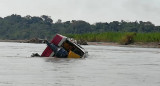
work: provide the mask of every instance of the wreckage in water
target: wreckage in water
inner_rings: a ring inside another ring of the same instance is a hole
[[[67,36],[63,36],[59,34],[57,34],[52,40],[50,43],[47,41],[45,41],[47,45],[46,49],[45,49],[41,55],[43,57],[51,57],[66,58],[82,58],[86,57],[87,52],[86,52],[84,48],[83,48],[73,40],[70,40],[72,39],[65,37]]]

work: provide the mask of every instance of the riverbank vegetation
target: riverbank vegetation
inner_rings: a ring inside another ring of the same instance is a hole
[[[160,42],[160,33],[143,33],[127,32],[105,32],[103,33],[95,33],[79,34],[70,34],[66,35],[77,40],[82,40],[92,42],[114,42],[127,45],[128,44],[140,42],[144,43],[151,42]]]
[[[145,22],[144,21],[140,21],[128,22],[123,20],[119,21],[105,22],[98,22],[94,24],[91,24],[85,21],[81,20],[75,20],[62,22],[60,19],[56,21],[51,19],[51,17],[46,15],[43,15],[39,17],[37,16],[32,16],[28,15],[23,17],[21,15],[13,14],[12,15],[4,17],[5,18],[0,17],[0,40],[25,40],[35,38],[45,39],[50,40],[54,35],[58,33],[61,34],[67,34],[67,36],[74,38],[78,40],[83,40],[91,42],[114,42],[122,44],[130,44],[136,42],[160,42],[160,26],[156,26],[149,21]]]
[[[156,32],[160,32],[160,26],[156,26],[150,22],[149,21],[143,22],[145,21],[132,21],[134,22],[128,21],[130,22],[122,20],[121,21],[103,22],[99,22],[92,24],[82,20],[77,20],[67,21],[63,22],[62,20],[55,20],[50,18],[52,17],[45,15],[43,15],[39,17],[37,16],[32,16],[28,15],[23,17],[21,15],[13,14],[12,15],[4,17],[5,18],[0,17],[0,40],[22,40],[36,38],[46,39],[50,40],[54,35],[58,33],[61,34],[83,34],[86,40],[91,41],[111,41],[116,42],[120,40],[121,39],[126,41],[128,41],[124,39],[128,38],[133,37],[129,34],[133,32],[138,33],[134,36],[134,40],[137,41],[145,41],[143,42],[158,41],[159,39],[155,37],[157,37],[159,33],[154,33]],[[88,33],[93,33],[91,34],[86,34]],[[124,36],[126,35],[126,38]]]

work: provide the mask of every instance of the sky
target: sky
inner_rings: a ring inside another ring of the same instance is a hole
[[[60,20],[61,18],[62,22],[74,20],[83,20],[90,23],[91,24],[93,24],[97,22],[108,22],[125,20],[126,21],[149,21],[156,25],[160,25],[160,0],[0,0],[0,17],[4,17],[8,16],[12,14],[15,14],[23,16],[29,15],[32,16],[37,16],[46,15],[51,16],[51,17],[55,23],[59,18]]]

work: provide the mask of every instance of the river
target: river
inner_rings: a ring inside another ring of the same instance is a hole
[[[88,52],[89,56],[87,58],[83,59],[52,58],[32,57],[29,56],[33,53],[37,53],[41,54],[47,45],[43,44],[36,44],[22,43],[0,42],[0,86],[160,86],[160,48],[141,48],[129,47],[111,46],[89,45],[83,46]]]

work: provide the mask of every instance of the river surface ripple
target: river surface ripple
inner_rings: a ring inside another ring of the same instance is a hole
[[[41,54],[47,45],[43,44],[39,44],[19,43],[14,43],[0,42],[0,86],[160,86],[160,48],[141,48],[110,46],[99,46],[91,45],[83,46],[89,53],[88,58],[82,59],[70,59],[50,58],[32,57],[29,56],[33,53],[37,53]]]

